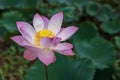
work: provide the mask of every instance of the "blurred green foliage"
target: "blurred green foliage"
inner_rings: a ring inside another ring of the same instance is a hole
[[[57,59],[58,58],[56,62],[53,64],[49,66],[48,67],[48,76],[49,80],[62,80],[60,79],[65,80],[67,79],[72,80],[80,80],[78,79],[85,80],[92,80],[93,78],[93,76],[95,72],[95,68],[92,64],[91,61],[84,59],[80,60],[82,61],[76,60],[78,61],[70,59],[69,57],[67,58],[64,57],[66,56],[57,55]],[[35,65],[34,65],[29,69],[28,73],[25,77],[25,80],[34,80],[32,79],[39,80],[46,80],[45,69],[44,65],[41,63],[39,62],[41,61],[37,61]]]
[[[46,69],[44,66],[40,61],[36,60],[34,62],[30,62],[24,59],[23,60],[22,54],[23,55],[24,48],[20,47],[11,41],[10,38],[11,36],[19,34],[18,29],[17,31],[16,21],[24,21],[28,22],[32,24],[32,19],[34,14],[36,13],[40,13],[40,14],[48,17],[49,18],[56,13],[62,11],[64,12],[64,19],[63,26],[66,27],[72,25],[78,26],[80,28],[78,32],[67,41],[74,44],[74,51],[76,54],[76,56],[70,57],[63,56],[56,53],[57,59],[57,61],[53,64],[51,64],[48,68],[48,76],[49,80],[103,80],[120,80],[120,0],[0,0],[0,80],[46,80],[46,74],[45,76]]]

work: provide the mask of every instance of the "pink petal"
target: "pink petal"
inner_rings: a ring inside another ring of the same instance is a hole
[[[33,20],[33,24],[35,29],[37,32],[43,29],[44,27],[44,23],[42,18],[37,12],[34,16]]]
[[[41,52],[37,54],[39,59],[46,65],[48,66],[50,64],[54,62],[54,57],[55,59],[54,55],[55,56],[53,51],[52,51],[48,49],[43,49],[42,52]]]
[[[54,56],[54,58],[52,62],[53,64],[56,60],[56,56]]]
[[[47,17],[43,16],[41,16],[44,22],[44,29],[47,29],[48,27],[49,19]]]
[[[61,28],[59,32],[58,31],[57,35],[62,32],[65,28]]]
[[[68,50],[73,48],[73,45],[69,43],[60,43],[53,49],[56,50]]]
[[[26,48],[37,53],[41,52],[41,49],[37,47],[25,45]]]
[[[69,50],[64,50],[58,51],[60,50],[54,50],[57,52],[64,55],[71,56],[75,55],[75,54],[71,49]]]
[[[40,41],[40,45],[45,48],[48,48],[52,43],[52,39],[50,38],[44,37],[46,38],[42,38]]]
[[[12,39],[12,40],[21,46],[30,45],[32,45],[22,36],[14,36],[10,38]]]
[[[29,23],[25,22],[16,22],[17,25],[19,30],[20,30],[20,31],[22,35],[22,31],[20,29],[22,28],[25,32],[26,30],[26,34],[27,32],[30,36],[34,36],[35,32],[36,33],[34,29]]]
[[[22,36],[31,43],[32,43],[32,37],[22,28],[18,29],[22,32]]]
[[[20,32],[23,36],[24,37],[29,41],[32,42],[30,41],[33,36],[34,38],[35,32],[35,31],[31,25],[25,22],[16,22],[17,25]]]
[[[56,37],[53,38],[52,46],[54,46],[54,47],[58,45],[60,43],[61,39],[62,38]]]
[[[71,26],[64,29],[64,30],[60,32],[57,36],[58,37],[62,38],[61,42],[62,41],[64,41],[71,37],[79,28],[77,27]]]
[[[60,12],[58,13],[53,16],[52,17],[49,22],[48,27],[48,29],[52,31],[55,35],[59,32],[62,24],[63,18],[63,12]]]
[[[23,57],[28,60],[33,61],[35,58],[36,60],[37,54],[36,52],[29,49],[26,49],[24,52],[24,53]]]
[[[24,55],[24,59],[25,58],[29,60],[32,60],[36,58],[38,53],[42,52],[43,51],[39,48],[33,46],[29,46],[25,45],[25,46],[27,49],[27,51],[25,51]]]

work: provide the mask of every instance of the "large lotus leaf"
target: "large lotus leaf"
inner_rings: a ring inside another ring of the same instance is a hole
[[[81,58],[86,58],[91,60],[97,68],[102,69],[103,69],[110,66],[111,64],[112,66],[112,64],[115,59],[116,51],[114,47],[111,43],[100,37],[96,37],[96,38],[91,39],[93,40],[87,41],[80,41],[76,39],[74,41],[75,50],[77,53]]]
[[[93,80],[93,77],[95,72],[95,68],[90,61],[84,59],[80,61],[71,59],[72,58],[68,58],[60,55],[57,55],[57,61],[53,64],[52,64],[49,66],[48,66],[47,70],[48,74],[48,80]],[[46,73],[45,75],[46,69],[43,64],[39,61],[36,61],[38,62],[30,68],[27,73],[25,77],[25,80],[46,80]]]
[[[46,80],[45,69],[44,65],[39,61],[37,61],[27,72],[27,74],[25,76],[25,80]]]
[[[3,13],[3,26],[9,31],[7,32],[11,32],[12,33],[17,31],[16,21],[22,20],[22,14],[20,12],[16,11],[9,11],[11,12],[7,12]]]
[[[94,24],[90,22],[83,22],[85,23],[81,23],[79,31],[72,37],[74,46],[75,48],[76,53],[81,57],[79,58],[86,58],[91,60],[97,68],[102,69],[108,67],[109,67],[110,64],[111,66],[115,58],[116,52],[116,51],[113,45],[111,45],[113,44],[104,39],[99,36],[98,31],[96,28],[95,24]]]
[[[102,30],[110,34],[115,34],[120,32],[120,21],[118,20],[112,20],[114,21],[104,22],[101,26]]]
[[[79,31],[78,29],[77,33],[75,33],[75,35],[71,38],[74,39],[79,39],[79,41],[88,41],[99,35],[98,32],[97,28],[95,24],[91,22],[82,22],[84,23],[80,23],[79,27]]]

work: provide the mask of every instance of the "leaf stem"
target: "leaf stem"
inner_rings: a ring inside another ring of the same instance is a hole
[[[48,80],[48,66],[45,65],[45,70],[46,80]]]

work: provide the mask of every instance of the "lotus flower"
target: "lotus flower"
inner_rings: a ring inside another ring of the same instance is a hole
[[[62,23],[63,19],[63,13],[61,12],[58,13],[52,16],[52,18],[50,20],[47,18],[38,14],[38,13],[35,14],[33,20],[33,26],[26,22],[16,22],[18,29],[22,35],[15,36],[11,37],[12,40],[21,46],[25,47],[27,49],[24,52],[23,57],[28,60],[32,61],[38,57],[39,60],[46,65],[48,65],[56,61],[55,53],[53,51],[57,52],[64,55],[71,56],[75,55],[73,51],[72,52],[73,45],[69,43],[65,42],[63,43],[59,43],[66,40],[70,38],[78,29],[78,27],[72,26],[70,26],[66,28],[61,28]]]

